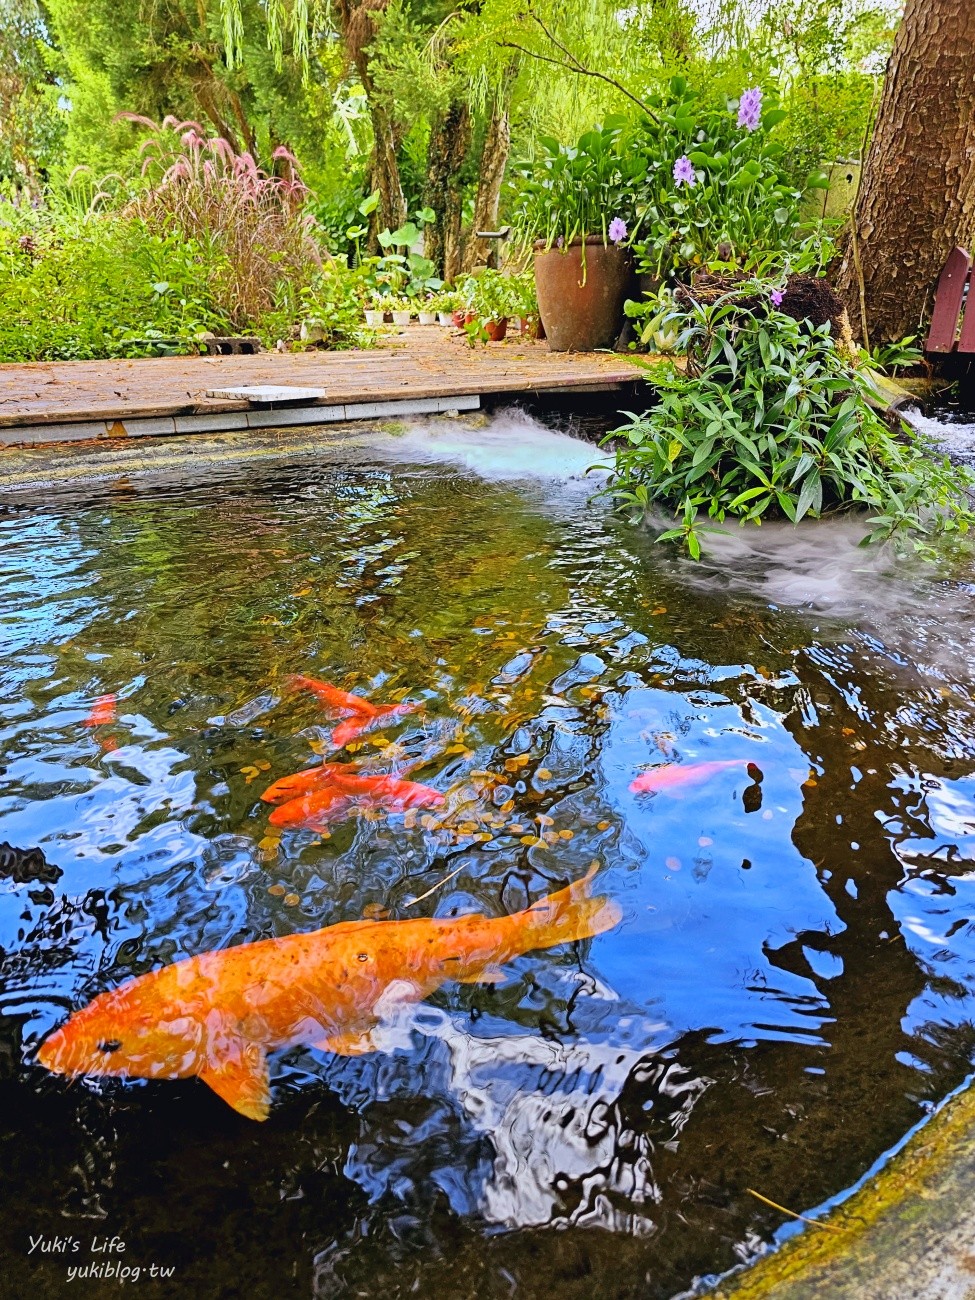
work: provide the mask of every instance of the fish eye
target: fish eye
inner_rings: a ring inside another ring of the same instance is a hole
[[[368,953],[357,953],[357,959],[361,962],[369,960]]]
[[[98,1043],[98,1050],[107,1053],[114,1053],[122,1047],[122,1040],[113,1039],[109,1040],[104,1040]]]

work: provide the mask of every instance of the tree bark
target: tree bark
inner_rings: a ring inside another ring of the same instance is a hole
[[[380,193],[377,209],[371,214],[367,242],[370,253],[378,252],[378,234],[384,227],[393,230],[403,225],[407,218],[407,206],[402,187],[397,158],[398,139],[395,127],[385,106],[380,102],[370,70],[368,48],[376,32],[376,19],[386,8],[387,0],[336,0],[335,11],[346,52],[355,69],[366,95],[373,132],[373,150],[370,165],[371,186]]]
[[[835,287],[846,301],[855,332],[867,346],[918,333],[930,311],[935,285],[950,249],[959,243],[970,249],[975,232],[975,4],[970,0],[907,0],[887,71],[876,124],[852,218],[850,236]]]
[[[470,270],[479,265],[496,265],[498,258],[497,242],[476,238],[476,231],[497,229],[500,193],[510,149],[510,122],[509,111],[511,91],[517,72],[517,64],[511,64],[506,70],[492,107],[484,138],[472,225],[463,255],[463,270]]]
[[[434,262],[438,274],[448,280],[453,280],[460,271],[461,235],[463,196],[459,175],[471,143],[470,113],[466,103],[455,102],[432,122],[427,154],[427,174],[423,203],[436,213],[434,221],[425,228],[424,253]]]

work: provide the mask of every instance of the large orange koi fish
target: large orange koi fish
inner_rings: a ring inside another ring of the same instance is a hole
[[[699,784],[714,777],[721,771],[744,766],[753,779],[761,779],[762,774],[759,768],[749,760],[740,759],[718,760],[693,764],[665,764],[643,773],[634,779],[629,786],[631,792],[639,793],[671,791],[681,787]]]
[[[266,789],[260,797],[263,801],[274,804],[286,802],[334,786],[344,773],[350,774],[358,771],[355,764],[323,763],[316,766],[279,779]]]
[[[442,806],[446,796],[432,787],[388,775],[373,775],[345,774],[344,770],[338,774],[332,773],[328,782],[316,791],[281,804],[269,815],[269,824],[286,828],[321,828],[347,817],[357,808],[376,808],[391,812],[400,812],[408,809]]]
[[[198,1076],[243,1116],[266,1120],[270,1105],[267,1053],[303,1044],[350,1057],[378,1050],[372,1035],[384,1016],[383,995],[394,993],[397,1003],[420,1002],[448,980],[470,983],[502,981],[501,965],[527,952],[594,936],[615,926],[622,913],[617,902],[590,894],[595,865],[584,878],[514,914],[497,918],[476,914],[450,918],[345,922],[308,934],[287,936],[201,954],[131,980],[97,997],[44,1040],[37,1057],[42,1066],[58,1074],[171,1079]]]

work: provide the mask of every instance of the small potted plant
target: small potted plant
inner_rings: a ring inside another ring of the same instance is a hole
[[[430,306],[436,310],[439,324],[444,327],[454,327],[457,323],[453,316],[462,306],[462,301],[460,296],[456,291],[444,289],[431,300]]]
[[[369,296],[365,310],[365,319],[367,327],[378,328],[384,323],[385,309],[389,300],[388,295],[384,295],[377,291]]]
[[[537,337],[539,318],[539,311],[536,293],[534,274],[531,268],[509,277],[510,291],[512,302],[512,316],[518,323],[519,330],[522,336]]]
[[[508,320],[513,311],[515,300],[512,291],[510,278],[491,268],[487,268],[476,278],[473,302],[476,316],[482,322],[488,339],[492,341],[502,341],[506,336]]]
[[[404,297],[391,299],[389,305],[392,315],[393,324],[401,327],[409,325],[413,314],[414,306],[410,299]]]
[[[437,312],[433,298],[429,298],[421,304],[418,310],[418,316],[420,325],[435,325],[437,322]]]

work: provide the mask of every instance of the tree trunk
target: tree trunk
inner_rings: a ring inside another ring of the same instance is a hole
[[[930,310],[933,292],[949,251],[958,243],[970,248],[975,231],[975,4],[970,0],[908,0],[888,68],[872,143],[866,161],[847,246],[836,286],[847,303],[853,327],[865,345],[887,342],[918,332]]]
[[[367,245],[372,254],[379,250],[377,235],[384,227],[393,230],[403,225],[407,218],[407,204],[403,193],[397,158],[398,139],[393,121],[377,95],[370,69],[368,48],[375,34],[377,18],[386,10],[386,0],[336,0],[335,9],[345,48],[366,94],[373,132],[373,149],[370,165],[371,187],[379,192],[379,204],[370,217]]]
[[[436,213],[435,220],[425,228],[424,252],[435,264],[438,274],[448,280],[453,280],[460,270],[460,243],[463,197],[459,174],[470,146],[471,130],[469,109],[465,103],[455,102],[432,123],[427,155],[428,159],[424,203]]]
[[[385,228],[395,230],[407,221],[407,206],[402,187],[398,165],[396,136],[388,115],[383,107],[371,99],[370,112],[373,130],[373,151],[371,161],[371,187],[379,192],[379,204],[373,215],[375,219],[375,234]]]
[[[482,152],[472,225],[464,251],[463,270],[470,270],[479,265],[498,265],[498,242],[478,239],[475,232],[479,230],[493,230],[497,228],[500,194],[510,148],[510,126],[509,109],[511,89],[517,72],[517,65],[510,65],[504,75],[491,111],[486,130]]]

